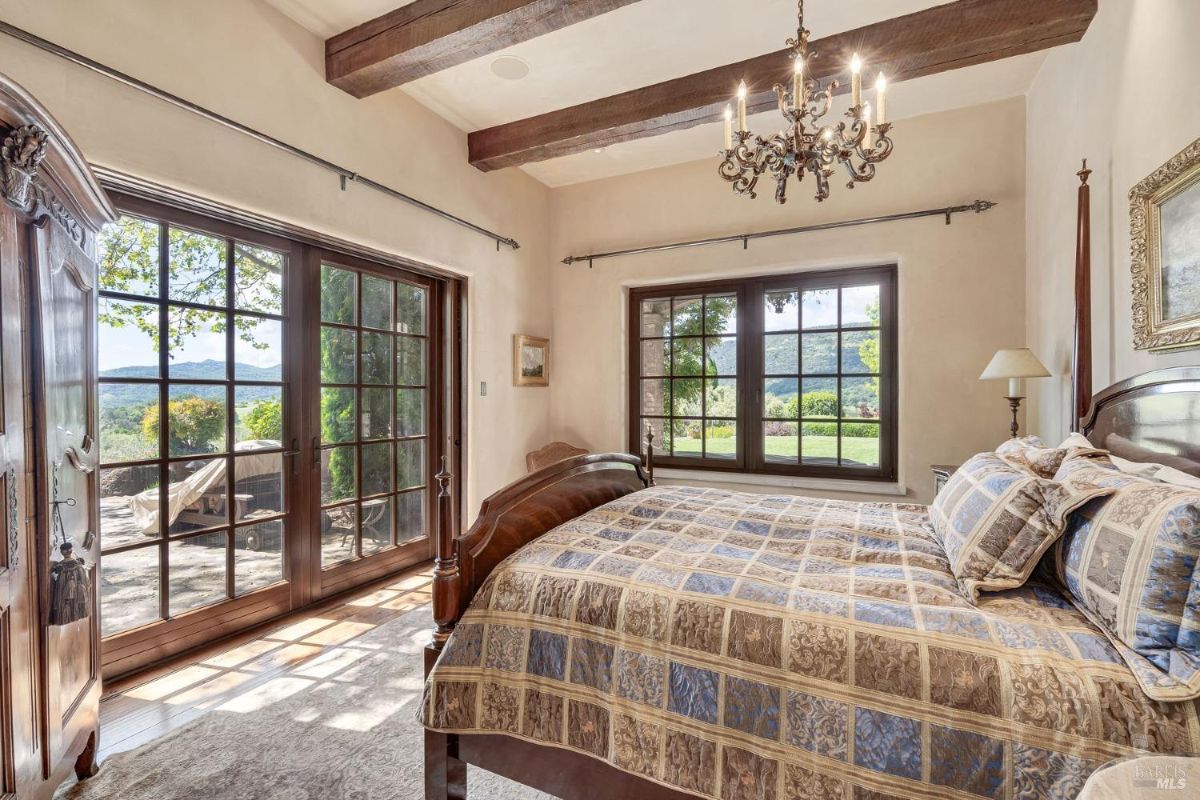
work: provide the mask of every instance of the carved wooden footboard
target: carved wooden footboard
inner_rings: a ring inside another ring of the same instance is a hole
[[[561,524],[603,504],[653,484],[653,441],[648,435],[646,463],[634,455],[615,453],[582,455],[555,463],[520,479],[484,500],[477,520],[467,532],[459,537],[453,529],[452,501],[449,490],[451,477],[444,466],[437,478],[440,486],[438,540],[433,572],[433,612],[437,627],[425,651],[425,674],[429,672],[465,609],[491,571],[503,560],[524,545]],[[425,731],[425,777],[427,798],[465,798],[466,760],[460,758],[460,737]]]
[[[427,665],[431,665],[471,599],[495,566],[522,546],[561,524],[605,503],[652,484],[652,468],[635,455],[617,453],[583,455],[561,461],[530,474],[502,489],[483,501],[478,518],[465,534],[456,536],[450,523],[449,475],[444,472],[436,476],[442,488],[439,498],[439,535],[433,571],[433,612],[437,626],[427,650]]]

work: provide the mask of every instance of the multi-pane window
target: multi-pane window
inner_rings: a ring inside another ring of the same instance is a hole
[[[283,580],[286,525],[284,402],[284,286],[288,265],[285,253],[253,243],[137,216],[124,216],[100,234],[99,352],[101,608],[105,636],[250,592]]]
[[[655,435],[657,464],[820,476],[895,479],[895,441],[895,269],[888,267],[799,274],[631,291],[631,374],[636,375],[631,395],[631,444],[642,449],[647,428]]]
[[[428,477],[426,450],[429,364],[426,289],[403,281],[329,264],[321,264],[320,367],[321,558],[323,567],[366,555],[425,536],[425,499]]]
[[[737,324],[738,296],[734,293],[696,294],[643,299],[640,308],[640,412],[659,442],[672,442],[674,455],[729,460],[736,457],[738,402]]]

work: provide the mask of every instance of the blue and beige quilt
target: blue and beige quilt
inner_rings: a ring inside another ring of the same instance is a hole
[[[1038,584],[982,597],[977,607],[966,601],[930,528],[926,507],[745,494],[698,488],[658,487],[630,494],[568,522],[520,550],[494,571],[465,614],[428,679],[420,721],[433,729],[459,733],[502,733],[591,755],[628,772],[697,796],[725,800],[802,800],[832,798],[1074,798],[1088,775],[1103,762],[1139,751],[1200,752],[1197,704],[1149,701],[1108,640],[1055,590]]]

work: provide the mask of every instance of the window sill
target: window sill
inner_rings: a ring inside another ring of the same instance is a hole
[[[907,488],[898,482],[821,478],[719,471],[697,469],[655,468],[655,477],[673,480],[707,484],[716,483],[751,485],[823,491],[895,496],[906,496]]]

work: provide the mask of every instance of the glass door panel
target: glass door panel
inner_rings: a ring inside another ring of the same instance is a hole
[[[427,537],[426,512],[430,484],[426,441],[431,347],[427,327],[430,287],[336,263],[320,264],[319,407],[320,566],[323,570],[387,552]]]
[[[287,253],[233,236],[195,230],[167,220],[125,215],[101,233],[99,341],[101,612],[105,637],[123,634],[284,582],[288,577],[284,556],[289,534],[290,489],[285,427],[284,295],[289,266]]]

